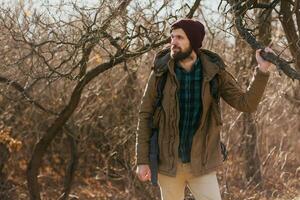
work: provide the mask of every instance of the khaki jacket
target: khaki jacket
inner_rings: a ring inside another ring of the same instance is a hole
[[[269,77],[269,73],[264,73],[257,69],[251,83],[246,92],[241,89],[232,75],[225,70],[225,65],[221,58],[216,54],[207,50],[201,49],[196,53],[201,60],[203,69],[202,100],[203,109],[198,128],[193,138],[191,153],[191,165],[192,173],[196,176],[206,173],[213,170],[223,163],[220,145],[220,133],[222,122],[220,106],[216,100],[210,94],[210,86],[209,81],[218,73],[218,91],[223,100],[236,109],[243,112],[251,112],[255,111],[262,96]],[[149,142],[151,134],[151,129],[149,125],[153,115],[154,108],[154,104],[157,94],[157,83],[164,70],[168,70],[168,74],[163,94],[162,105],[162,109],[154,113],[154,122],[159,128],[159,136],[158,140],[159,146],[159,173],[175,177],[178,158],[179,134],[179,121],[180,115],[179,104],[179,100],[176,94],[179,84],[176,78],[174,67],[174,61],[170,56],[169,50],[163,50],[156,56],[153,69],[150,74],[140,106],[137,133],[136,153],[138,165],[143,164],[149,164]]]

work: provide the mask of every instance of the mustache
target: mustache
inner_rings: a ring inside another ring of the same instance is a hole
[[[182,49],[178,46],[174,45],[170,47],[172,48],[170,49],[180,49],[180,50]]]

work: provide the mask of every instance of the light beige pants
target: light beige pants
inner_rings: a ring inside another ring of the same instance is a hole
[[[166,176],[167,175],[158,174],[158,182],[160,187],[162,200],[184,200],[184,192],[186,185],[190,189],[196,200],[221,200],[221,197],[218,183],[215,171],[204,175],[196,177],[191,174],[191,170],[190,163],[183,163],[179,162],[177,166],[177,172],[176,177]]]

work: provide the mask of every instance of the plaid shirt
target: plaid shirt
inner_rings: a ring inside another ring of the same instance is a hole
[[[202,110],[201,88],[202,82],[202,70],[201,63],[200,59],[197,59],[190,72],[185,71],[182,67],[179,66],[179,62],[175,65],[175,69],[176,77],[180,85],[179,89],[177,93],[178,97],[179,97],[180,113],[179,130],[180,134],[179,155],[180,159],[181,157],[182,162],[190,162],[191,147],[192,145],[193,137],[199,125],[200,117]]]

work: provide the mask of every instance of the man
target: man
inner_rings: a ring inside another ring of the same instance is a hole
[[[153,122],[159,127],[159,167],[158,182],[161,189],[162,200],[182,200],[184,196],[184,189],[187,185],[197,200],[220,200],[221,196],[216,176],[216,168],[221,165],[223,160],[220,143],[220,131],[222,123],[218,98],[214,97],[212,89],[217,87],[217,94],[233,107],[244,112],[254,112],[263,94],[264,89],[268,81],[270,62],[264,60],[260,55],[260,49],[256,53],[256,59],[258,63],[253,81],[246,92],[242,91],[235,80],[225,69],[225,65],[221,58],[216,54],[207,50],[201,49],[205,33],[204,26],[199,21],[188,19],[182,19],[171,25],[171,50],[164,50],[156,56],[153,69],[150,75],[140,106],[136,148],[137,156],[137,175],[141,181],[150,180],[151,176],[149,165],[149,141],[151,134],[150,124],[153,116]],[[157,84],[163,73],[163,69],[167,69],[167,77],[163,92],[162,107],[159,113],[153,113],[155,109],[154,103],[157,97]],[[265,52],[273,52],[270,48],[266,48]]]

